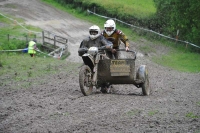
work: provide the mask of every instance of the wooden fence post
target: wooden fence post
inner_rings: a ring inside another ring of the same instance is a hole
[[[54,35],[54,49],[56,46],[56,35]]]
[[[177,30],[176,39],[176,46],[177,48],[177,44],[178,38],[179,30]]]
[[[42,43],[44,46],[44,31],[42,31]]]
[[[186,45],[186,49],[187,49],[188,43],[187,41]]]
[[[7,35],[8,39],[8,43],[9,41],[9,34]]]

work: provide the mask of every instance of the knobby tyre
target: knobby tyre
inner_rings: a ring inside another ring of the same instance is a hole
[[[85,97],[86,96],[87,96],[92,94],[93,87],[91,83],[92,83],[92,73],[90,67],[86,65],[84,65],[81,69],[79,73],[79,84],[81,91]]]
[[[142,85],[142,89],[143,95],[150,95],[150,90],[149,83],[148,70],[145,66],[144,77],[144,83]]]
[[[143,95],[148,95],[146,96],[150,95],[150,90],[149,81],[148,70],[146,66],[145,65],[141,65],[138,70],[138,72],[136,78],[141,80],[144,82],[139,86],[143,89],[142,90]]]

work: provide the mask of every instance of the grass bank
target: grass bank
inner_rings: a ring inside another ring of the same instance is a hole
[[[156,57],[156,56],[152,58],[153,61],[161,65],[169,67],[182,72],[186,72],[199,73],[200,71],[200,55],[196,53],[185,52],[181,51],[174,50],[172,51],[167,55],[163,55],[159,57]]]
[[[90,4],[95,3],[100,6],[105,8],[108,12],[108,13],[113,14],[117,12],[119,15],[120,16],[127,14],[125,15],[135,16],[137,18],[148,18],[148,17],[153,15],[157,12],[156,11],[155,5],[153,0],[139,0],[141,1],[135,0],[124,0],[126,1],[120,0],[115,0],[114,2],[111,0],[82,0],[81,2],[86,5],[92,5]],[[94,6],[93,8],[95,8]]]

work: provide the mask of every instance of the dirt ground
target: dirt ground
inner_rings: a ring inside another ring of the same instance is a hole
[[[42,77],[47,81],[43,84],[33,85],[28,89],[10,89],[9,86],[1,86],[0,91],[0,133],[27,133],[31,132],[44,133],[69,133],[73,132],[80,133],[105,133],[109,132],[122,133],[170,133],[200,133],[200,127],[200,74],[182,73],[156,64],[151,61],[148,56],[139,55],[136,62],[136,69],[140,65],[144,64],[148,66],[149,72],[150,84],[152,91],[151,96],[143,96],[141,88],[137,88],[133,85],[114,85],[114,92],[111,94],[103,94],[98,90],[94,90],[93,94],[89,96],[83,96],[79,88],[78,79],[78,75],[79,67],[75,68],[70,72],[57,73],[52,76]],[[76,18],[66,13],[44,4],[37,0],[0,0],[0,12],[22,18],[30,25],[37,26],[43,29],[62,36],[69,38],[69,49],[71,54],[67,61],[72,62],[82,62],[77,53],[77,49],[82,39],[88,35],[88,29],[92,24]],[[131,41],[131,46],[137,50],[137,44]],[[164,53],[166,48],[160,48],[161,51],[155,54]],[[150,43],[145,40],[141,40],[141,44]],[[39,76],[36,80],[41,80]],[[150,55],[154,53],[147,53]]]

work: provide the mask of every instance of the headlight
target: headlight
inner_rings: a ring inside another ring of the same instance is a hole
[[[96,47],[90,47],[88,51],[89,54],[94,56],[95,55],[98,53],[98,48]]]

